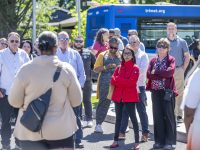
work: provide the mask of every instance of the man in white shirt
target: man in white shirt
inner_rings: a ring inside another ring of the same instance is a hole
[[[3,149],[10,149],[10,144],[11,130],[10,119],[12,111],[12,107],[9,105],[8,101],[8,97],[12,83],[16,74],[20,68],[23,64],[29,61],[29,57],[25,51],[21,49],[17,48],[20,46],[20,38],[19,34],[15,32],[12,32],[8,34],[8,48],[4,49],[0,51],[0,89],[1,87],[0,96],[0,111],[2,119],[1,136],[2,140],[1,141]]]

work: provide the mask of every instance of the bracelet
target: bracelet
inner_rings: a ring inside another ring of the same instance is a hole
[[[103,66],[104,70],[106,70],[106,66]]]

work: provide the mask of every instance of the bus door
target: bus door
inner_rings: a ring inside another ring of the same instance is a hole
[[[131,29],[136,29],[137,31],[137,19],[132,17],[116,17],[115,20],[115,27],[118,27],[121,31],[121,35],[125,37],[129,36],[128,35],[128,30]]]

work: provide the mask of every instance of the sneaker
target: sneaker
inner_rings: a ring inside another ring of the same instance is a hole
[[[5,146],[4,144],[2,147],[2,150],[11,150],[10,145]]]
[[[87,121],[87,126],[88,128],[92,128],[93,126],[93,121],[91,120],[92,121]]]
[[[118,139],[121,140],[125,140],[126,139],[125,134],[126,133],[119,133]]]
[[[21,150],[23,149],[18,146],[16,144],[14,149],[11,150]]]
[[[177,116],[177,123],[183,123],[183,119],[182,116]]]
[[[82,142],[78,143],[75,143],[75,147],[78,149],[80,149],[84,148],[84,146]]]
[[[125,132],[128,133],[130,129],[128,125]]]
[[[95,132],[99,133],[103,133],[103,130],[100,124],[97,124],[95,128]]]
[[[143,134],[141,138],[141,142],[148,142],[148,133],[144,133],[146,134]]]
[[[119,147],[119,145],[117,141],[114,141],[110,146],[110,148],[115,148]]]
[[[171,145],[166,145],[162,148],[165,150],[173,150],[173,146]]]
[[[139,144],[140,143],[135,143],[133,147],[133,150],[139,150],[140,149]]]

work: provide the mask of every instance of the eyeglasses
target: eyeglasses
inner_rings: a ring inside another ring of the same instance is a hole
[[[114,47],[110,46],[110,49],[114,50],[118,50],[118,47]]]
[[[132,34],[128,34],[128,36],[134,35]]]
[[[2,45],[6,45],[7,47],[7,43],[0,43]]]
[[[83,40],[74,40],[75,43],[83,43]]]
[[[20,42],[17,40],[10,40],[11,43],[15,43],[13,42],[18,43]]]
[[[57,38],[61,41],[68,41],[70,39],[68,38]]]
[[[130,52],[124,52],[123,55],[126,56],[132,56],[132,53]]]
[[[161,45],[159,44],[158,43],[157,48],[161,48],[165,49],[169,47],[165,45]]]

